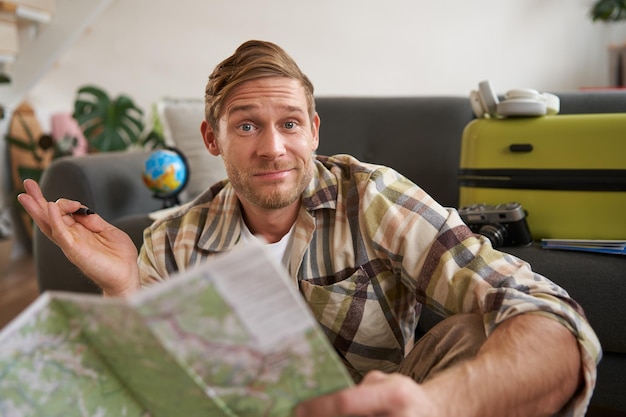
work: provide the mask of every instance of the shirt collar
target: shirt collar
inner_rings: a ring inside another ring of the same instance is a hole
[[[241,234],[241,207],[237,196],[232,185],[229,181],[224,181],[220,187],[211,187],[212,198],[207,207],[207,217],[215,216],[219,217],[211,221],[205,221],[203,228],[198,240],[198,247],[203,250],[214,252],[218,252],[230,250],[239,242]],[[325,157],[317,157],[314,161],[314,174],[312,179],[302,195],[302,208],[310,212],[320,209],[335,209],[338,190],[338,182],[336,177],[324,164]]]
[[[308,211],[312,211],[326,208],[335,209],[337,200],[338,190],[338,182],[336,176],[322,163],[328,158],[319,156],[314,161],[314,174],[312,179],[308,186],[303,193],[302,202],[304,208]]]

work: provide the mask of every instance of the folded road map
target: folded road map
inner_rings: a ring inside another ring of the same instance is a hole
[[[299,401],[350,386],[352,382],[336,353],[308,309],[287,272],[271,260],[262,244],[250,242],[222,255],[215,256],[199,267],[126,298],[106,298],[96,295],[59,292],[44,293],[0,333],[0,415],[7,417],[46,416],[137,416],[148,417],[197,416],[288,416]]]

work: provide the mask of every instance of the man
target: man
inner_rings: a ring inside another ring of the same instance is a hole
[[[523,261],[494,250],[486,239],[475,236],[462,222],[455,210],[442,208],[420,188],[390,168],[362,163],[348,156],[316,157],[320,119],[315,110],[312,84],[283,49],[269,42],[251,41],[243,44],[211,73],[206,91],[206,117],[200,128],[208,152],[223,159],[229,179],[214,185],[191,203],[147,229],[137,263],[137,253],[129,237],[95,215],[73,214],[81,203],[62,199],[54,203],[45,201],[34,181],[25,181],[26,193],[17,197],[44,232],[62,248],[65,254],[110,296],[126,295],[196,264],[247,239],[264,238],[279,261],[286,266],[307,303],[358,384],[352,388],[302,403],[297,410],[299,416],[379,415],[384,416],[496,416],[583,415],[595,385],[595,368],[600,355],[599,343],[578,305],[560,288],[534,272]],[[415,344],[412,338],[422,304],[448,317]]]

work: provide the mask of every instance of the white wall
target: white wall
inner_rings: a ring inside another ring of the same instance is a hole
[[[482,79],[491,79],[495,88],[502,92],[509,88],[526,87],[555,91],[571,90],[584,86],[600,86],[608,83],[607,44],[612,41],[626,41],[626,25],[594,23],[587,16],[592,0],[450,0],[319,0],[303,2],[292,0],[115,0],[82,38],[64,54],[55,66],[32,90],[29,101],[41,111],[71,110],[76,88],[87,83],[99,84],[114,95],[124,92],[132,96],[144,109],[163,96],[202,96],[207,76],[216,64],[247,39],[256,38],[274,41],[284,47],[312,79],[319,95],[398,95],[467,94]]]
[[[519,86],[559,92],[586,86],[602,86],[608,83],[608,43],[626,41],[626,24],[592,23],[587,14],[593,0],[317,0],[307,2],[295,0],[115,0],[78,40],[63,53],[51,70],[36,84],[26,99],[35,107],[45,130],[52,112],[71,111],[76,90],[84,84],[95,83],[113,94],[128,93],[147,112],[153,102],[164,96],[202,97],[206,80],[213,67],[244,41],[253,38],[273,41],[284,47],[296,60],[313,81],[318,95],[467,95],[482,79],[490,79],[499,93]],[[57,0],[60,9],[71,7],[72,0]],[[0,170],[0,184],[6,184],[6,173]]]

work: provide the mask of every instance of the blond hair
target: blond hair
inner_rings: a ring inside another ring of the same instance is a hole
[[[312,120],[315,113],[314,88],[311,82],[294,61],[282,48],[270,42],[255,40],[250,40],[238,47],[232,56],[227,58],[215,67],[209,78],[205,91],[205,119],[216,132],[223,105],[231,92],[238,86],[247,81],[268,77],[284,77],[299,80],[304,88],[307,101],[309,115]]]

